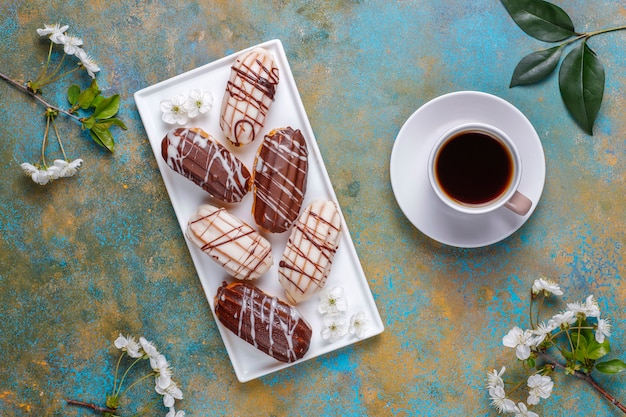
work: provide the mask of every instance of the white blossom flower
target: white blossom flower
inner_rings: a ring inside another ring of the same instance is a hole
[[[134,337],[130,336],[125,337],[121,334],[114,342],[114,344],[117,348],[127,352],[128,355],[132,358],[139,358],[143,356],[141,345],[136,341]]]
[[[527,383],[529,390],[529,396],[527,400],[529,405],[534,405],[538,404],[540,398],[547,399],[551,394],[554,384],[549,376],[544,376],[536,374],[529,377]]]
[[[535,337],[534,341],[537,346],[543,342],[547,336],[549,334],[557,328],[559,327],[554,320],[549,320],[548,323],[543,322],[539,324],[537,328],[532,330],[532,332]]]
[[[68,25],[61,26],[57,23],[58,24],[52,25],[44,24],[44,29],[37,29],[37,33],[41,36],[45,36],[49,35],[49,39],[56,44],[61,44],[62,42],[61,38],[62,38],[69,27]]]
[[[546,296],[549,292],[555,295],[564,295],[558,284],[552,281],[542,278],[538,278],[540,279],[535,280],[532,286],[532,294],[539,294],[542,290]]]
[[[568,310],[572,312],[574,315],[581,314],[587,317],[591,317],[600,318],[600,313],[599,306],[595,300],[593,294],[587,297],[584,303],[574,302],[576,303],[568,303],[567,306]]]
[[[364,311],[360,311],[360,312],[353,314],[350,321],[349,329],[349,333],[356,335],[357,339],[362,339],[365,335],[369,327],[369,321]]]
[[[343,287],[339,286],[332,286],[334,287],[327,288],[320,292],[319,296],[320,300],[320,304],[318,306],[318,310],[320,314],[336,314],[341,313],[346,311],[347,307],[347,303],[344,298],[344,292]]]
[[[515,417],[539,417],[539,415],[538,414],[528,410],[526,404],[525,404],[521,402],[519,403],[518,404],[517,409],[515,412]]]
[[[512,413],[516,411],[517,408],[514,402],[506,397],[505,389],[501,386],[497,386],[489,388],[489,394],[491,399],[491,403],[493,407],[497,409],[498,412]]]
[[[58,159],[54,161],[54,166],[58,171],[58,178],[65,178],[74,176],[78,172],[78,168],[82,164],[83,160],[81,159],[77,159],[73,161],[69,162],[65,160]]]
[[[185,417],[185,412],[181,410],[177,411],[176,411],[174,407],[169,407],[169,411],[166,415],[166,417]]]
[[[181,390],[177,387],[176,383],[172,381],[168,386],[164,389],[157,385],[156,384],[155,391],[160,395],[164,395],[163,400],[164,406],[169,408],[174,406],[175,400],[179,400],[183,398],[183,394]]]
[[[100,71],[100,69],[91,56],[87,54],[85,50],[81,48],[77,48],[75,55],[79,58],[83,66],[87,71],[91,78],[95,78],[95,73]]]
[[[213,97],[211,93],[206,91],[201,91],[197,89],[194,89],[189,92],[185,105],[189,118],[194,118],[200,114],[204,114],[211,110],[213,103]]]
[[[186,100],[185,96],[181,95],[177,95],[171,99],[165,99],[160,102],[160,106],[162,113],[162,119],[165,123],[172,124],[177,124],[184,125],[188,120],[188,116],[187,111],[185,106]]]
[[[323,340],[327,340],[331,343],[333,343],[348,333],[348,326],[343,315],[339,314],[331,314],[323,317],[323,322],[324,326],[321,331],[321,335]]]
[[[504,382],[501,377],[504,373],[506,371],[506,367],[504,365],[499,372],[494,369],[490,372],[488,372],[487,377],[488,380],[487,387],[489,389],[496,387],[504,387]]]
[[[68,55],[75,55],[77,51],[82,48],[78,48],[83,45],[83,40],[75,36],[67,35],[63,35],[59,38],[64,47],[64,52]]]
[[[502,342],[504,346],[516,349],[516,355],[518,359],[523,360],[530,358],[530,347],[535,344],[535,340],[532,336],[532,330],[523,330],[516,326],[510,330],[508,334],[503,337]]]
[[[556,330],[556,328],[563,327],[565,324],[570,325],[575,323],[576,319],[575,314],[571,311],[567,310],[563,312],[555,315],[549,320],[548,325],[553,326]]]
[[[611,333],[611,325],[609,320],[607,319],[599,319],[597,324],[597,328],[595,334],[595,338],[598,343],[603,343],[605,339],[605,337],[610,337]]]
[[[31,177],[34,182],[41,185],[44,185],[50,182],[56,174],[55,170],[51,171],[47,169],[40,169],[33,165],[29,163],[22,163],[21,167],[27,175]]]
[[[172,372],[169,364],[164,355],[159,354],[155,357],[150,357],[150,363],[152,368],[157,374],[155,380],[155,384],[163,389],[167,388],[171,382]]]
[[[160,354],[152,342],[149,341],[143,337],[139,337],[139,342],[143,349],[150,359],[158,357]],[[151,364],[152,366],[152,362],[151,360]]]

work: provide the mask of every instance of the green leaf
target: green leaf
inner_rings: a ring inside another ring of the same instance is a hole
[[[78,98],[80,94],[80,87],[77,85],[71,85],[68,90],[68,100],[71,105],[75,105],[78,101]]]
[[[603,343],[599,343],[594,340],[588,344],[587,349],[587,358],[593,360],[597,360],[607,355],[611,351],[610,346],[608,339],[605,339]]]
[[[106,119],[106,121],[100,121],[99,120],[98,125],[105,129],[109,129],[114,125],[119,127],[124,130],[128,129],[127,128],[123,121],[117,118],[108,118],[110,119]]]
[[[90,128],[90,133],[92,138],[96,143],[112,152],[114,151],[114,139],[111,133],[108,129],[104,129],[96,125],[91,129]]]
[[[584,40],[580,45],[576,46],[564,59],[559,72],[559,87],[563,101],[570,112],[577,122],[588,134],[593,135],[592,130],[602,102],[605,82],[605,74],[603,66],[595,54],[587,45]]]
[[[92,116],[88,118],[83,120],[83,128],[86,129],[91,129],[93,128],[96,121],[96,119]]]
[[[560,60],[562,52],[562,45],[551,48],[534,52],[526,56],[519,62],[514,71],[510,84],[510,88],[520,85],[527,85],[535,83],[545,78],[555,70]]]
[[[584,362],[587,357],[588,353],[587,348],[587,340],[581,334],[579,338],[577,334],[572,334],[572,340],[575,348],[574,353],[574,358],[580,362]]]
[[[596,369],[601,372],[607,374],[616,374],[626,370],[626,363],[618,359],[611,360],[599,363],[596,364]]]
[[[90,107],[97,107],[104,98],[102,95],[98,94],[93,100],[90,105]]]
[[[93,114],[97,119],[107,119],[112,117],[118,112],[120,101],[119,95],[116,94],[108,98],[104,98],[97,106]]]
[[[529,35],[539,40],[549,42],[556,42],[561,41],[576,35],[573,23],[568,14],[561,8],[551,3],[541,0],[501,0],[504,6],[517,25],[525,32]]]

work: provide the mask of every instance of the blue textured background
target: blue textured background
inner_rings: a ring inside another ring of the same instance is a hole
[[[117,149],[112,157],[99,149],[71,121],[58,121],[70,158],[84,158],[79,176],[40,188],[22,174],[18,164],[37,161],[44,124],[40,108],[17,90],[0,81],[0,230],[0,414],[4,416],[81,416],[93,413],[65,405],[64,397],[102,403],[112,384],[115,353],[112,343],[119,333],[147,336],[170,360],[185,397],[177,406],[191,415],[415,415],[432,416],[493,414],[485,389],[485,372],[505,364],[516,370],[514,352],[501,346],[501,338],[513,325],[528,326],[526,308],[528,290],[533,280],[544,275],[560,282],[570,302],[594,294],[614,324],[611,355],[626,358],[626,289],[620,280],[625,275],[626,165],[626,70],[625,31],[594,38],[590,43],[605,65],[607,80],[604,102],[592,138],[580,131],[562,105],[555,77],[532,87],[508,89],[511,73],[522,56],[546,46],[522,33],[496,0],[404,1],[183,1],[0,1],[0,71],[23,82],[35,76],[47,50],[34,31],[45,23],[61,22],[82,39],[102,69],[97,79],[107,94],[122,95],[120,115],[129,131],[116,133]],[[190,259],[132,97],[135,91],[249,46],[274,38],[282,41],[323,156],[386,327],[382,336],[243,385],[237,382]],[[508,100],[526,114],[538,132],[546,154],[547,176],[543,197],[531,219],[515,235],[490,247],[469,250],[446,247],[425,237],[404,218],[395,201],[389,181],[389,157],[396,136],[404,121],[421,105],[440,94],[467,89],[489,92]],[[535,409],[543,416],[620,414],[580,381],[558,376],[553,396]],[[571,15],[579,32],[626,24],[626,7],[619,1],[555,0]],[[598,377],[601,383],[626,402],[626,376]],[[45,91],[51,101],[64,104],[63,88]],[[143,402],[147,388],[131,398]]]

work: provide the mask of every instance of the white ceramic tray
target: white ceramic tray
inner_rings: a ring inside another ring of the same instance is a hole
[[[338,203],[288,63],[282,44],[278,39],[258,45],[273,53],[279,69],[280,79],[274,102],[267,117],[264,130],[254,142],[241,148],[230,147],[219,128],[219,111],[231,67],[237,56],[251,48],[236,53],[136,92],[134,98],[183,234],[189,218],[201,204],[208,203],[217,206],[223,206],[250,225],[256,227],[251,213],[252,196],[249,192],[240,203],[224,205],[211,197],[198,186],[170,169],[161,156],[161,142],[166,133],[174,127],[161,121],[160,101],[178,94],[185,94],[194,88],[211,92],[214,98],[213,108],[210,112],[189,121],[185,126],[202,128],[219,140],[252,170],[252,164],[263,135],[273,128],[290,126],[301,130],[307,141],[309,152],[308,186],[303,207],[315,199],[328,199]],[[364,310],[370,322],[365,339],[381,333],[384,327],[346,225],[342,215],[343,232],[326,286],[340,285],[344,287],[348,303],[347,320],[354,313]],[[226,329],[218,321],[218,328],[239,381],[245,382],[293,365],[279,362],[253,347]],[[312,327],[313,334],[309,351],[298,363],[327,353],[357,342],[357,338],[350,334],[331,344],[321,338],[322,318],[317,309],[319,297],[313,297],[296,306]],[[214,297],[218,288],[224,280],[231,282],[224,270],[198,248],[186,239],[191,256],[212,311],[214,307]],[[277,268],[289,235],[289,231],[279,234],[263,234],[272,243],[274,262],[272,269],[254,283],[263,290],[284,300],[284,292],[277,279]]]

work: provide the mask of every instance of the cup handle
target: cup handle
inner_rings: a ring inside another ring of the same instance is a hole
[[[524,195],[517,190],[511,199],[505,203],[505,207],[506,207],[515,213],[521,216],[526,215],[532,206],[532,201]]]

